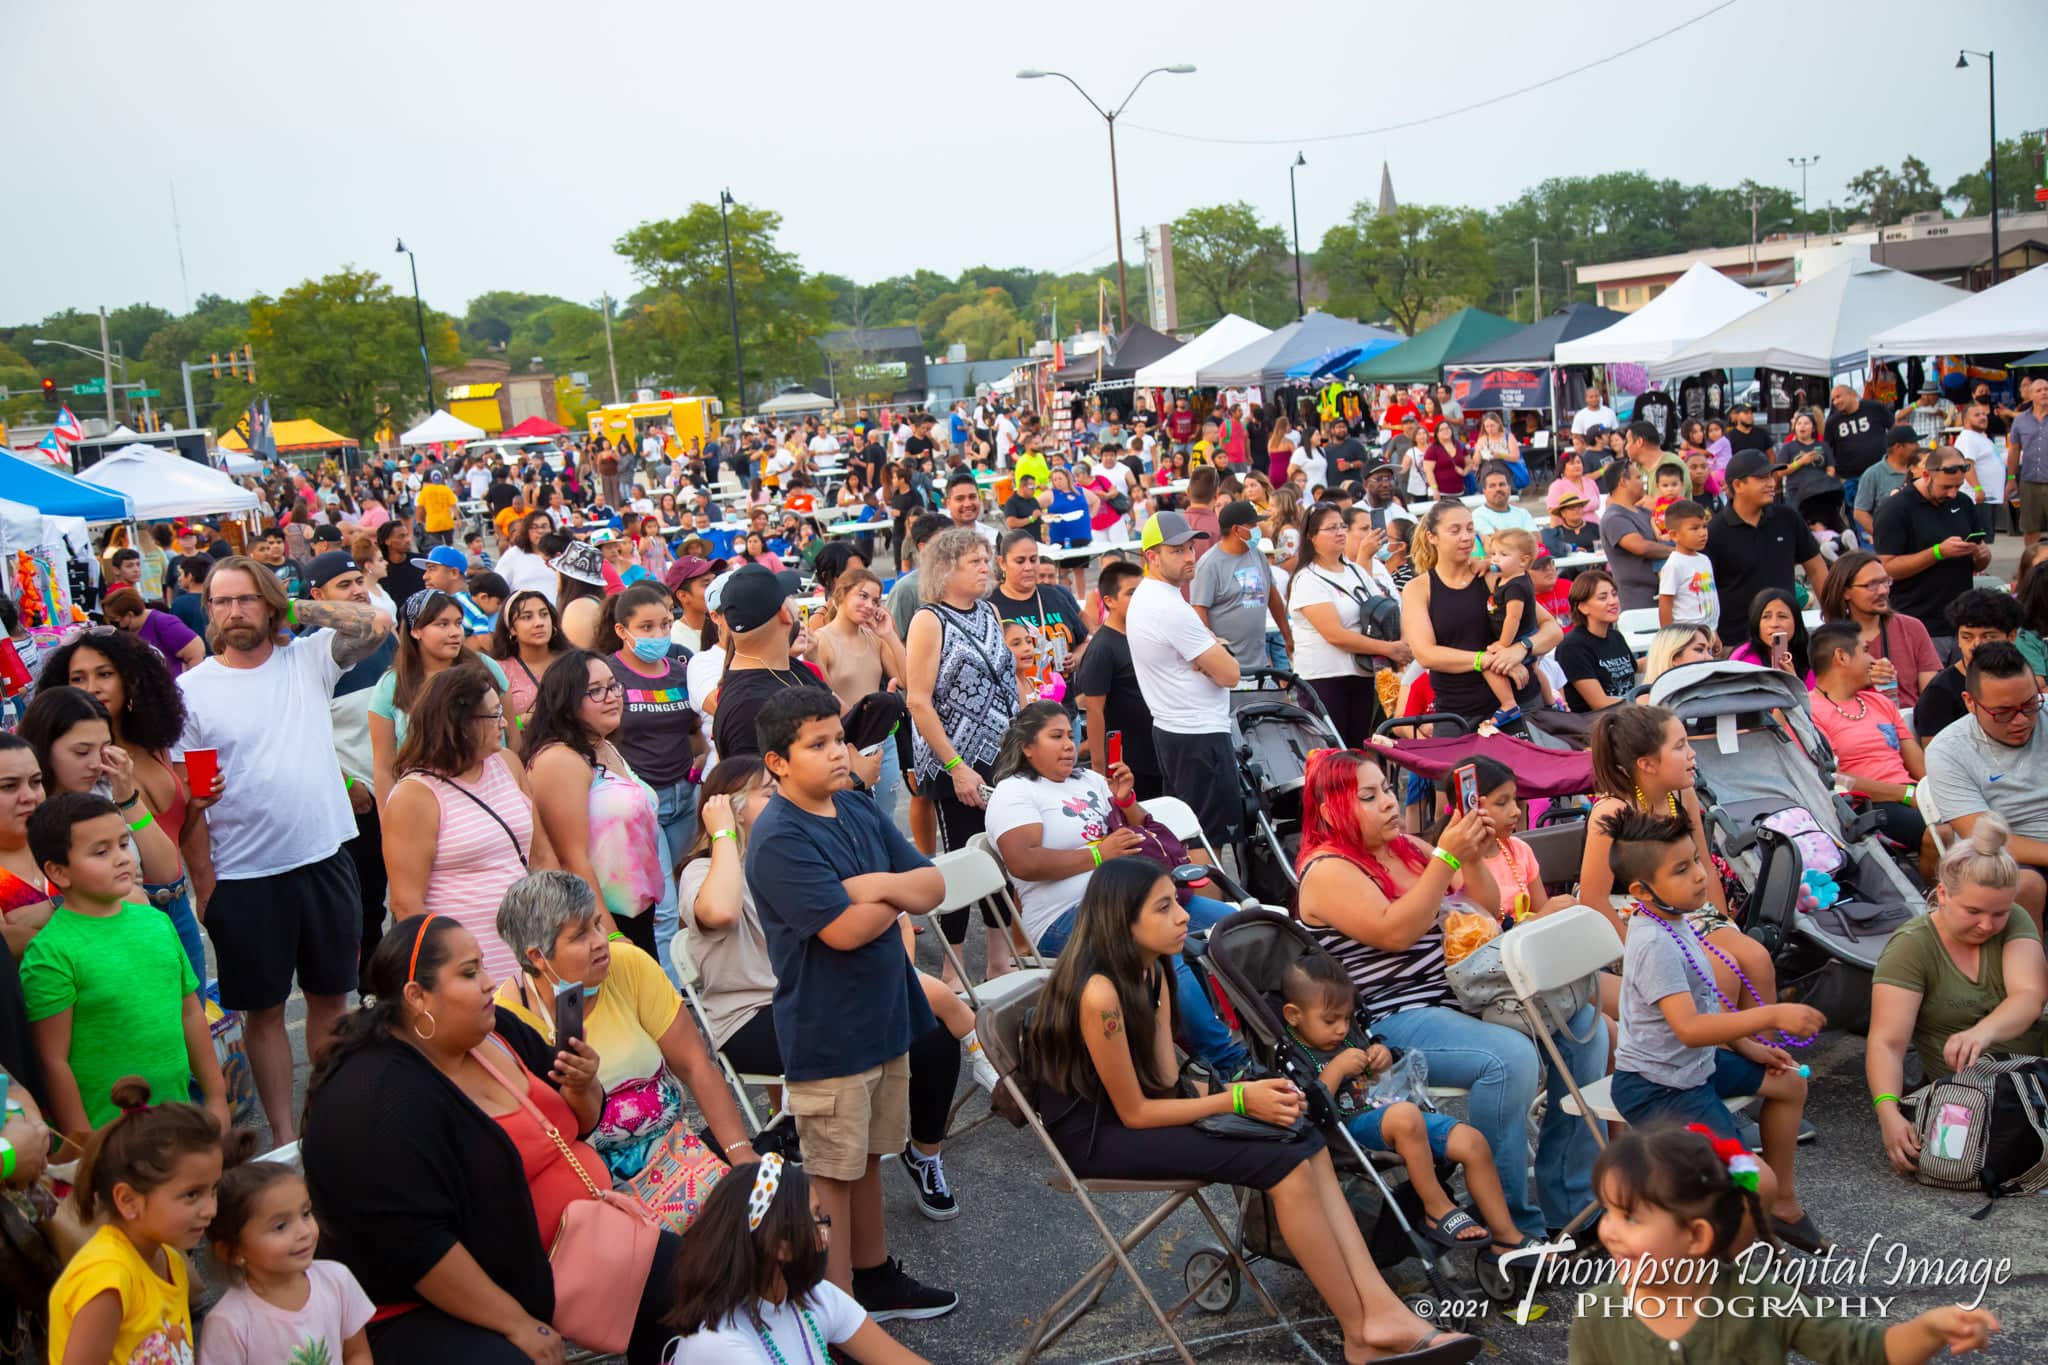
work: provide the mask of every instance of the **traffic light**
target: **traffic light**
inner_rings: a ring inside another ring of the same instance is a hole
[[[49,377],[43,377],[40,382],[41,390],[44,399],[48,402],[57,402],[57,388],[56,381]]]

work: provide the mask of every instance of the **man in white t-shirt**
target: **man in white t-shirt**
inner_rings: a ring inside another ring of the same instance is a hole
[[[808,441],[809,452],[815,458],[826,459],[837,454],[841,448],[838,441],[828,430],[822,429]]]
[[[1602,391],[1599,385],[1590,385],[1587,390],[1583,407],[1573,415],[1571,430],[1574,434],[1584,434],[1596,428],[1611,431],[1619,426],[1617,414],[1604,404]]]
[[[1987,403],[1974,402],[1965,409],[1962,418],[1963,428],[1954,441],[1954,447],[1970,461],[1971,473],[1966,482],[1966,489],[1977,503],[1977,528],[1985,533],[1987,540],[1994,540],[2004,501],[2006,474],[2006,451],[1988,435],[1990,409]]]
[[[1535,537],[1539,529],[1531,514],[1511,501],[1511,478],[1504,464],[1493,462],[1485,466],[1481,476],[1482,504],[1471,511],[1477,536],[1473,558],[1483,557],[1493,534],[1506,529],[1521,529]]]
[[[473,459],[466,472],[466,478],[469,490],[469,498],[474,501],[482,501],[490,488],[491,476],[488,466],[480,459]]]
[[[1229,691],[1240,681],[1240,668],[1229,647],[1205,626],[1181,593],[1193,578],[1198,554],[1209,534],[1194,529],[1180,512],[1162,512],[1147,520],[1139,542],[1147,568],[1129,609],[1127,638],[1138,683],[1154,722],[1154,740],[1165,792],[1190,804],[1212,844],[1220,849],[1240,838],[1242,804],[1236,762],[1230,743]]]
[[[763,468],[763,480],[766,485],[772,487],[780,487],[783,477],[795,467],[796,461],[794,456],[785,448],[778,445],[771,448],[764,461]]]
[[[177,680],[186,711],[186,723],[170,757],[189,784],[193,750],[213,750],[218,777],[210,789],[193,788],[192,803],[206,814],[211,857],[190,867],[194,902],[217,952],[221,1005],[245,1013],[245,1040],[257,1089],[275,1141],[286,1144],[298,1136],[292,1098],[293,1057],[283,1015],[295,976],[305,996],[308,1060],[319,1060],[355,986],[362,915],[356,869],[343,845],[357,833],[350,801],[337,777],[331,699],[343,672],[374,652],[393,627],[392,618],[365,603],[337,600],[289,602],[275,575],[254,560],[235,555],[214,566],[205,588],[207,614],[219,650]],[[312,632],[294,638],[292,625]]]
[[[1019,432],[1016,421],[1008,410],[1003,410],[997,418],[994,430],[997,468],[1006,468],[1012,456]]]

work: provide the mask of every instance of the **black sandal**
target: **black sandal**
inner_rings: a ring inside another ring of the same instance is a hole
[[[1485,1231],[1482,1225],[1464,1208],[1456,1206],[1439,1220],[1431,1219],[1425,1214],[1422,1221],[1425,1235],[1440,1246],[1453,1250],[1465,1250],[1487,1245],[1482,1239],[1458,1237],[1459,1232],[1474,1229]]]
[[[1797,1220],[1789,1222],[1773,1219],[1772,1226],[1780,1240],[1798,1250],[1815,1255],[1824,1255],[1834,1246],[1817,1227],[1808,1212],[1803,1211]]]

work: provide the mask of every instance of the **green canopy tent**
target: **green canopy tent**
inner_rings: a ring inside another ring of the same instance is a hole
[[[1349,376],[1359,381],[1377,383],[1436,382],[1441,376],[1441,368],[1452,358],[1518,330],[1521,324],[1470,306],[1447,317],[1398,346],[1377,355],[1351,368]]]

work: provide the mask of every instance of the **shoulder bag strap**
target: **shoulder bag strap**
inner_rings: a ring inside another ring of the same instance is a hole
[[[600,1191],[557,1128],[532,1101],[524,1084],[515,1084],[488,1060],[481,1046],[469,1054],[492,1078],[513,1094],[519,1104],[556,1146],[563,1157],[585,1186],[592,1198],[602,1198],[604,1192]]]
[[[510,840],[524,869],[530,867],[527,853],[507,821],[495,811],[493,807],[475,793],[451,779],[437,775],[423,773],[419,776],[430,776],[442,784],[466,797],[500,826]]]

